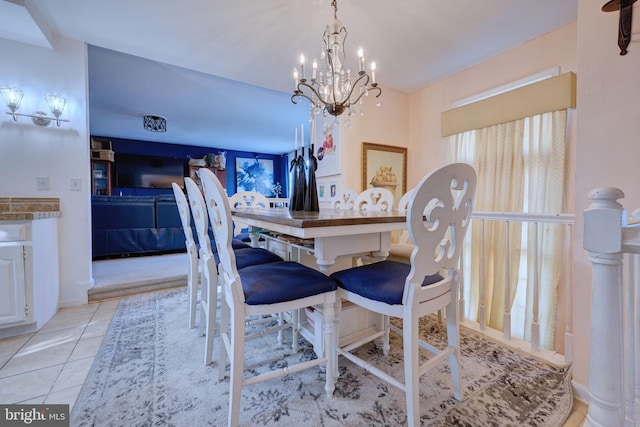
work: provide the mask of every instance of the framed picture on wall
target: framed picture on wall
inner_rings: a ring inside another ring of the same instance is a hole
[[[393,193],[395,201],[398,201],[407,190],[406,180],[407,156],[407,147],[402,147],[392,146],[363,142],[362,155],[362,190],[374,187],[380,187],[388,189]]]
[[[333,200],[336,196],[338,192],[338,185],[337,181],[330,181],[326,183],[327,199],[329,201]]]
[[[340,151],[341,145],[339,135],[339,125],[334,121],[329,122],[328,120],[316,119],[317,123],[315,132],[316,142],[314,149],[314,154],[319,163],[316,172],[316,177],[322,177],[340,174]]]
[[[236,192],[247,191],[252,191],[257,192],[267,197],[275,197],[274,188],[275,183],[274,178],[274,165],[273,160],[269,159],[249,158],[244,158],[236,157]]]
[[[328,196],[327,187],[326,183],[318,183],[318,197],[319,201],[326,201],[328,200]]]

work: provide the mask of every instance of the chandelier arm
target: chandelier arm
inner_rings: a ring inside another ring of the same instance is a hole
[[[319,108],[323,108],[324,106],[320,104],[313,99],[308,95],[303,92],[300,88],[300,86],[308,87],[320,100],[319,95],[316,89],[312,86],[305,82],[301,82],[298,84],[298,88],[291,97],[291,101],[296,105],[295,97],[303,97],[307,99],[314,105]]]
[[[310,89],[313,93],[321,102],[326,103],[323,99],[318,91],[314,86],[315,82],[311,84],[301,80],[298,84],[297,91],[301,94],[310,99],[307,95],[304,94],[303,90],[300,89],[300,86],[306,87]],[[314,104],[320,107],[322,107],[322,105],[318,105],[315,101]]]
[[[377,86],[372,86],[367,88],[366,87],[366,91],[364,91],[351,103],[353,104],[357,104],[364,95],[368,92],[370,92],[374,90],[377,90],[376,98],[380,97],[381,93],[381,88]]]
[[[360,72],[356,78],[351,85],[351,89],[345,98],[345,100],[338,104],[343,106],[357,103],[366,91],[361,93],[352,103],[350,100],[354,90],[363,79],[367,79],[366,80],[363,85],[367,90],[367,85],[369,81],[369,77],[365,72]]]

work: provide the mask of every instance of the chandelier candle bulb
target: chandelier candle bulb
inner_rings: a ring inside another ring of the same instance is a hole
[[[364,66],[365,60],[362,47],[360,47],[357,52],[357,53],[359,60],[359,71],[362,72],[364,71]]]
[[[293,73],[293,75],[295,83],[295,90],[297,90],[298,83],[299,81],[299,73],[297,68],[294,68]]]
[[[371,70],[372,84],[376,84],[375,69],[376,71],[376,64],[375,62],[371,62],[370,69],[371,67]]]
[[[304,67],[305,59],[304,54],[301,54],[300,57],[300,77],[303,81],[305,79],[304,72]]]
[[[317,67],[318,67],[317,61],[315,58],[312,64],[312,80],[316,80]]]

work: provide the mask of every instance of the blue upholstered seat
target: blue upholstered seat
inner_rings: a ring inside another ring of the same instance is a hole
[[[339,286],[347,290],[358,294],[364,297],[389,304],[401,304],[406,279],[411,269],[411,265],[395,261],[383,261],[332,273],[330,277],[335,280]],[[425,276],[422,286],[427,286],[444,279],[440,274]]]
[[[252,247],[248,244],[238,239],[233,239],[232,242],[232,247],[235,251],[235,249],[249,248]],[[211,241],[211,245],[212,251],[213,253],[217,252],[217,248],[215,244],[215,241],[212,237]],[[196,241],[196,246],[199,250],[200,246],[198,242],[197,243]]]
[[[243,232],[239,234],[237,234],[234,238],[234,240],[239,240],[243,242],[250,243],[251,241],[251,233],[247,232]],[[260,236],[259,239],[260,241],[264,241],[265,240],[263,236]]]
[[[295,262],[284,261],[280,262],[249,266],[242,269],[238,268],[245,296],[245,303],[250,305],[271,304],[295,300],[327,292],[333,291],[337,289],[336,283],[324,274]]]
[[[234,250],[236,261],[236,268],[239,270],[248,266],[278,262],[282,262],[284,260],[274,253],[262,248],[257,248],[247,247],[245,248],[241,248]],[[214,255],[217,265],[220,261],[217,251]]]
[[[232,247],[234,250],[236,249],[251,248],[251,246],[243,241],[239,239],[234,238],[233,240],[232,238]],[[217,247],[216,249],[213,251],[217,251]],[[212,244],[214,243],[213,241]]]

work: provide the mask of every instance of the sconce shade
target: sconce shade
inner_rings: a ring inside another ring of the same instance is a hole
[[[8,108],[14,113],[18,110],[21,102],[24,95],[21,89],[14,87],[13,88],[5,86],[0,87],[0,91]]]
[[[53,119],[42,111],[37,111],[32,114],[27,114],[17,113],[24,94],[21,89],[15,87],[1,86],[0,91],[6,104],[10,111],[6,113],[12,116],[13,122],[18,122],[18,117],[30,117],[35,125],[43,127],[49,126]],[[60,127],[61,122],[69,122],[69,120],[59,118],[63,112],[66,104],[66,98],[59,94],[47,93],[45,98],[50,109],[54,116],[57,127]]]
[[[48,105],[53,115],[57,118],[61,115],[64,110],[66,104],[66,100],[64,96],[59,94],[51,93],[44,95]]]

